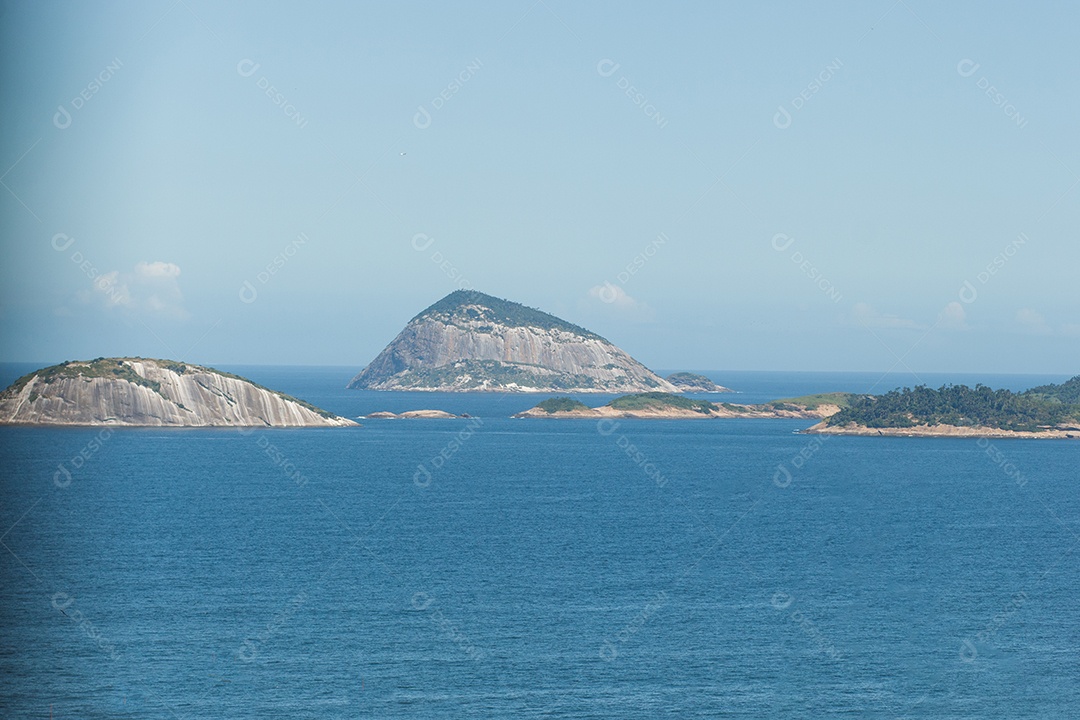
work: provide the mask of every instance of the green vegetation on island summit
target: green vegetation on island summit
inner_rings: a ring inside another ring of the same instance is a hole
[[[796,408],[810,410],[815,410],[824,405],[834,405],[842,409],[849,407],[854,400],[863,396],[857,394],[841,392],[829,392],[782,399],[767,403],[779,409],[791,409]]]
[[[712,381],[704,375],[688,372],[678,372],[668,375],[666,379],[675,384],[697,384],[706,382],[711,383]]]
[[[808,418],[820,419],[837,410],[837,406],[820,402],[812,409],[787,403],[753,405],[726,403],[714,403],[677,394],[658,392],[647,392],[620,396],[599,407],[590,407],[575,399],[567,397],[553,397],[513,417],[549,418],[554,417],[579,418],[583,416],[664,419],[729,418]]]
[[[922,386],[894,390],[879,396],[844,392],[820,393],[757,404],[714,403],[663,392],[647,392],[621,396],[600,407],[591,408],[569,397],[552,398],[515,417],[578,417],[591,414],[598,417],[659,418],[816,418],[822,421],[803,432],[858,435],[905,435],[993,437],[1080,437],[1080,375],[1066,382],[1041,386],[1021,392],[994,390],[986,386],[949,385],[935,390]]]
[[[585,411],[592,410],[587,405],[577,400],[567,397],[555,397],[543,401],[535,407],[548,413],[564,412]]]
[[[730,392],[730,389],[720,385],[714,382],[706,376],[700,374],[688,372],[676,372],[664,378],[681,392],[706,392],[710,393],[721,392]]]
[[[658,392],[650,392],[622,396],[611,401],[606,405],[616,410],[631,411],[657,411],[671,409],[688,410],[706,415],[718,409],[716,405],[708,401],[691,399],[680,395]]]
[[[99,357],[89,361],[68,361],[55,365],[46,367],[23,376],[14,381],[9,389],[18,391],[36,376],[41,383],[48,385],[60,378],[102,378],[123,380],[148,388],[161,395],[161,387],[159,382],[145,378],[134,371],[128,363],[135,362],[151,363],[182,376],[190,369],[210,372],[221,376],[238,380],[297,404],[325,418],[332,418],[336,416],[303,400],[266,387],[238,375],[213,368],[157,358],[129,357],[120,357],[108,358]]]
[[[1080,375],[1060,385],[1047,385],[1017,393],[1007,390],[995,390],[980,384],[973,388],[963,385],[946,385],[936,390],[923,386],[894,390],[879,396],[854,396],[849,406],[827,419],[825,423],[827,427],[858,426],[869,428],[912,428],[918,426],[952,426],[960,428],[989,428],[1015,432],[1045,432],[1066,424],[1080,422],[1080,403],[1076,400],[1080,389]]]
[[[413,320],[429,316],[441,315],[451,317],[463,315],[470,320],[478,320],[511,327],[531,327],[562,330],[588,338],[604,340],[601,336],[543,311],[515,302],[499,298],[474,290],[456,290],[416,315]]]
[[[1066,405],[1080,405],[1080,374],[1063,383],[1038,386],[1024,391],[1024,395],[1054,399]]]
[[[325,425],[340,426],[357,424],[293,396],[268,388],[237,375],[207,367],[170,360],[138,357],[100,357],[87,361],[66,361],[22,376],[0,393],[0,423],[4,424],[202,426],[209,425],[304,426]]]
[[[41,369],[23,376],[14,381],[8,389],[18,391],[36,376],[42,384],[49,384],[61,378],[72,378],[76,377],[120,379],[149,388],[160,394],[160,383],[149,380],[139,375],[123,361],[142,358],[99,358],[89,361],[68,361]],[[160,365],[164,365],[166,361],[152,360]]]

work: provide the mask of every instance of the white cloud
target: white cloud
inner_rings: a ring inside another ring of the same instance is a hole
[[[939,313],[938,318],[937,327],[946,329],[965,330],[969,328],[966,322],[966,312],[962,304],[956,301],[947,304]]]
[[[181,319],[185,319],[189,316],[183,305],[183,299],[178,280],[182,270],[176,264],[159,261],[139,261],[131,272],[122,272],[115,270],[101,274],[93,280],[93,292],[79,295],[83,302],[90,304],[102,304],[106,309],[123,308],[129,311]]]
[[[1015,320],[1023,331],[1031,334],[1046,335],[1053,334],[1053,330],[1041,314],[1030,308],[1023,308],[1018,310],[1015,316]]]
[[[625,292],[622,287],[609,282],[592,287],[588,292],[588,297],[596,299],[609,306],[628,313],[633,314],[644,320],[652,319],[654,314],[651,308],[645,303],[637,300]]]
[[[924,326],[912,320],[902,318],[898,316],[879,313],[869,303],[859,302],[853,306],[851,314],[853,319],[862,326],[874,328],[899,329],[926,329]]]
[[[155,278],[162,277],[171,278],[178,277],[181,273],[180,269],[177,265],[160,261],[146,262],[142,261],[136,264],[135,269],[136,275],[145,278]]]
[[[633,307],[637,305],[637,301],[630,296],[620,287],[609,282],[606,282],[602,285],[593,286],[589,291],[589,296],[596,298],[607,304],[615,305],[619,307]]]
[[[98,276],[94,281],[93,288],[103,299],[106,307],[127,306],[131,304],[131,295],[126,283],[121,280],[119,271],[115,270]]]

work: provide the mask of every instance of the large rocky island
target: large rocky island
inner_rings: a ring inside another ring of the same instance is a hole
[[[204,367],[172,361],[140,358],[100,358],[86,362],[72,361],[38,370],[19,379],[0,394],[0,424],[100,426],[248,427],[337,427],[358,425],[354,421],[334,415],[295,398],[263,387],[238,376]]]
[[[380,390],[617,393],[654,391],[679,392],[678,388],[599,335],[544,312],[475,291],[458,290],[443,298],[413,318],[393,341],[349,383],[348,388]]]

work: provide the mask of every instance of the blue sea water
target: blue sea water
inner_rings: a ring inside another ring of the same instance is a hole
[[[806,420],[633,421],[511,420],[508,416],[537,402],[532,396],[373,393],[343,390],[352,368],[227,368],[345,415],[432,407],[475,416],[457,420],[367,421],[359,429],[213,430],[0,428],[0,713],[5,717],[110,718],[746,717],[971,718],[1074,718],[1080,715],[1079,444],[1066,441],[814,437],[795,434]],[[829,390],[867,391],[880,376],[869,374],[708,373],[748,402]],[[873,390],[918,383],[977,382],[1020,389],[1064,377],[896,376]]]

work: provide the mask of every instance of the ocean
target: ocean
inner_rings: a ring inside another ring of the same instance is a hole
[[[509,419],[546,396],[344,391],[355,368],[221,367],[351,418],[378,410],[441,409],[473,417],[448,420],[364,420],[360,428],[283,430],[0,428],[0,715],[15,718],[210,718],[655,717],[1070,718],[1080,717],[1080,493],[1077,486],[1080,444],[1068,441],[800,436],[806,420],[609,421]],[[981,383],[1018,390],[1066,377],[836,373],[707,372],[715,380],[741,392],[712,399],[751,402],[832,390],[881,392],[903,384]],[[3,384],[37,366],[1,366]]]

